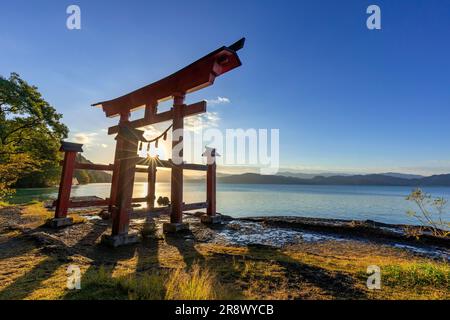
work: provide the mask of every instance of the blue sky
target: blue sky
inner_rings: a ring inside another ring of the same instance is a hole
[[[426,174],[450,172],[450,2],[445,0],[415,1],[267,1],[60,1],[0,1],[0,74],[6,76],[11,72],[17,72],[30,83],[38,86],[44,97],[62,113],[72,133],[88,140],[86,156],[96,162],[112,162],[113,141],[102,129],[115,124],[118,119],[106,119],[101,110],[90,107],[91,103],[111,99],[168,75],[221,45],[231,44],[243,36],[247,38],[246,48],[239,52],[244,66],[219,78],[214,85],[191,96],[189,100],[228,98],[230,102],[211,106],[210,110],[217,114],[219,128],[280,128],[280,166],[292,170],[366,172],[400,171]],[[366,9],[372,3],[381,7],[382,30],[368,30],[366,26]],[[71,4],[80,5],[82,30],[66,29],[66,7]]]

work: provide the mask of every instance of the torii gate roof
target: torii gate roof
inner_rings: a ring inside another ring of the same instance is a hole
[[[136,110],[144,107],[149,104],[155,105],[159,102],[169,99],[176,94],[193,92],[213,84],[215,78],[235,68],[241,66],[241,62],[236,52],[244,47],[245,37],[230,46],[222,46],[196,61],[180,70],[160,80],[117,98],[110,100],[96,103],[92,106],[101,106],[107,117],[114,117],[119,115],[124,112]]]

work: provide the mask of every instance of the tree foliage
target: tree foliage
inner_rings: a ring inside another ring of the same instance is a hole
[[[85,170],[75,170],[74,175],[74,176],[80,184],[95,183],[107,183],[111,182],[112,176],[108,173],[103,171]],[[85,158],[82,154],[78,153],[76,157],[76,162],[81,163],[87,163],[92,164],[92,162]]]
[[[45,101],[36,87],[30,85],[17,74],[13,72],[8,79],[0,76],[0,197],[4,197],[13,186],[26,187],[35,187],[52,185],[57,182],[60,170],[58,164],[60,156],[58,151],[60,140],[67,137],[68,129],[61,121],[62,115],[56,112],[55,108]]]

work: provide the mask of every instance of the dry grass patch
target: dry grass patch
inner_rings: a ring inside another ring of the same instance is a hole
[[[143,300],[199,300],[222,299],[231,298],[226,288],[220,284],[217,280],[216,274],[206,266],[202,266],[195,262],[189,270],[178,268],[171,270],[156,270],[148,273],[128,275],[124,276],[112,277],[110,271],[101,266],[96,272],[91,272],[83,278],[81,290],[71,291],[66,296],[67,299],[120,299]]]
[[[33,218],[36,220],[36,224],[41,224],[54,217],[54,210],[49,209],[44,206],[43,202],[31,202],[26,205],[21,206],[21,213],[24,217]],[[86,222],[86,219],[82,217],[78,214],[68,212],[68,216],[73,218],[73,222],[74,224]]]

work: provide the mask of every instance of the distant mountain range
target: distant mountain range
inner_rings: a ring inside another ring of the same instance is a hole
[[[290,177],[294,177],[304,179],[312,179],[318,176],[326,177],[341,176],[351,176],[354,174],[342,173],[325,172],[321,173],[302,173],[284,172],[280,172],[276,175]],[[388,173],[381,173],[380,175],[390,176],[392,177],[408,179],[418,179],[426,177],[421,175],[407,174],[391,172],[386,172]]]
[[[412,174],[397,173],[393,172],[390,172],[386,173],[381,173],[381,175],[389,176],[398,178],[409,179],[420,179],[425,178],[425,176]]]
[[[367,185],[390,186],[450,186],[450,174],[435,175],[427,177],[421,176],[399,174],[395,173],[379,174],[355,175],[316,176],[312,178],[302,178],[290,176],[278,175],[262,175],[251,173],[246,173],[238,175],[232,175],[218,178],[218,181],[222,183],[245,184],[270,184],[315,185]]]
[[[246,184],[268,184],[301,185],[367,185],[390,186],[450,186],[450,174],[434,175],[429,177],[418,175],[398,173],[391,172],[379,174],[355,175],[329,172],[317,174],[285,172],[281,172],[277,175],[263,175],[252,173],[247,173],[235,175],[224,174],[217,172],[217,181],[221,183]],[[75,170],[74,177],[81,183],[111,182],[111,174],[103,171],[81,170]],[[170,170],[158,170],[158,181],[165,182],[170,181]],[[199,181],[203,181],[205,177],[189,176],[185,176],[185,180],[190,182]],[[135,182],[147,182],[147,176],[137,174]],[[78,153],[77,161],[83,163],[93,163]]]

